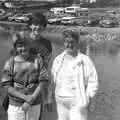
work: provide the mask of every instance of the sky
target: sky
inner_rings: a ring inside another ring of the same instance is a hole
[[[35,1],[46,1],[50,2],[53,1],[57,1],[55,0],[32,0]]]

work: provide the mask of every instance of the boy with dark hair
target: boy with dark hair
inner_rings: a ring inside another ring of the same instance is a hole
[[[30,40],[31,44],[30,50],[32,50],[30,51],[34,53],[32,54],[37,54],[41,55],[47,64],[48,64],[52,56],[52,46],[51,42],[47,39],[41,34],[45,29],[47,25],[47,21],[45,16],[41,13],[37,12],[33,13],[32,12],[32,16],[30,22],[28,24],[29,29],[30,27],[30,31],[27,31],[22,34],[29,39],[27,40]]]
[[[50,41],[42,34],[47,26],[47,20],[45,16],[44,17],[43,13],[38,12],[34,12],[33,14],[32,12],[32,16],[30,21],[28,25],[28,29],[29,28],[31,29],[23,33],[24,36],[27,37],[30,42],[30,53],[31,59],[35,60],[33,59],[35,58],[34,56],[40,57],[39,56],[43,58],[44,64],[46,67],[48,71],[49,74],[50,65],[50,61],[52,57],[52,45],[51,41]],[[50,98],[46,99],[44,99],[47,109],[48,108],[51,112],[52,107],[51,100],[48,99]],[[46,88],[45,94],[44,94],[46,98],[47,98],[47,95],[48,91]],[[48,78],[50,79],[49,75]]]

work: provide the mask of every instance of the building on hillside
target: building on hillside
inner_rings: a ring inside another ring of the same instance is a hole
[[[80,3],[93,3],[97,1],[95,0],[77,0],[75,1],[80,1]]]

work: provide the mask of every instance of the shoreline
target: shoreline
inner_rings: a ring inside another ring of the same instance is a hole
[[[74,28],[78,30],[79,31],[81,40],[87,43],[87,44],[91,44],[95,43],[95,44],[99,43],[103,42],[101,43],[111,42],[115,43],[120,44],[120,28],[107,28],[93,27],[89,27],[75,26],[71,26],[55,25],[47,25],[47,27],[46,29],[43,33],[49,37],[50,36],[51,41],[53,38],[54,43],[56,41],[55,38],[56,39],[61,42],[61,40],[60,40],[62,36],[62,31],[69,27],[70,28]],[[10,29],[5,28],[7,27],[1,26],[0,29],[0,37],[2,38],[4,37],[11,36],[14,31],[20,31],[20,28],[14,27],[16,28],[15,30],[11,32]]]

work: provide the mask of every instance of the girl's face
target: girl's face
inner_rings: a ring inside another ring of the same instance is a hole
[[[32,32],[34,35],[38,35],[42,32],[44,31],[44,27],[41,25],[35,25],[33,24],[30,26],[32,30]]]
[[[68,53],[69,52],[74,52],[72,51],[76,50],[76,44],[77,44],[73,38],[71,37],[65,37],[64,40],[64,46]]]
[[[27,45],[19,44],[17,46],[16,44],[16,49],[18,53],[18,55],[24,56],[24,57],[28,56],[28,49]]]

